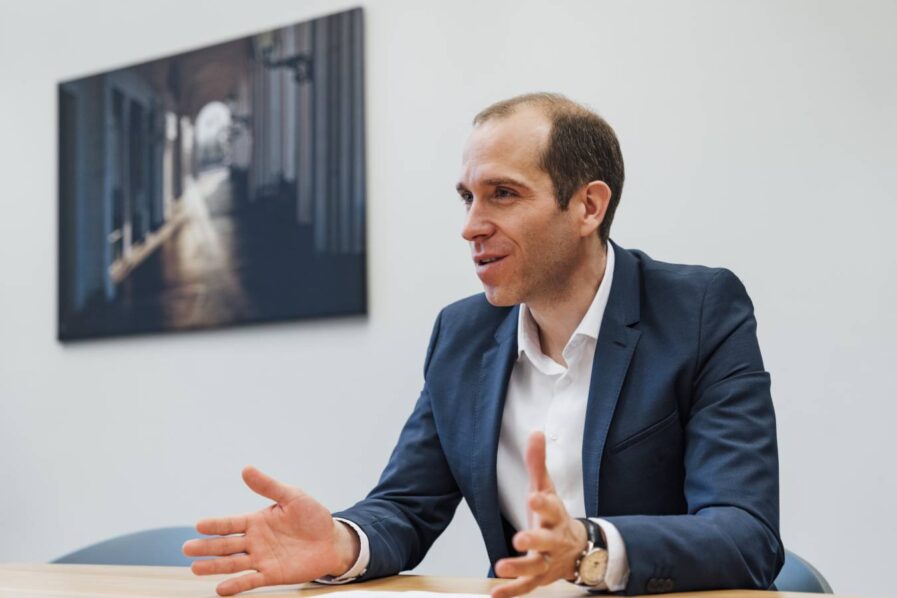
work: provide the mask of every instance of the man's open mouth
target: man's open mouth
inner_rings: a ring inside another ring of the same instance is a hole
[[[484,265],[488,264],[504,259],[504,256],[500,257],[496,257],[488,258],[477,260],[477,264],[480,265]]]

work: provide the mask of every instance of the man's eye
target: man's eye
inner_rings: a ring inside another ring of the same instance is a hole
[[[507,198],[512,197],[516,195],[514,192],[509,189],[501,188],[497,188],[494,195],[498,198]]]
[[[472,203],[473,199],[472,194],[468,193],[460,193],[459,196],[461,200],[464,204],[468,206]]]

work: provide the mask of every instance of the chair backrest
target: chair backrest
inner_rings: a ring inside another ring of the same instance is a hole
[[[94,544],[67,554],[51,562],[67,564],[151,565],[156,566],[190,566],[192,560],[182,554],[181,549],[184,542],[201,536],[192,527],[169,527],[142,531],[120,536]]]
[[[786,550],[784,564],[774,583],[776,590],[784,592],[803,592],[833,594],[832,588],[821,573],[808,562],[793,552]]]

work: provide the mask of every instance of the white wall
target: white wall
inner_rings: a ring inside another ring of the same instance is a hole
[[[240,485],[239,468],[250,462],[305,488],[334,508],[348,505],[374,483],[420,387],[423,352],[438,307],[479,289],[459,234],[462,210],[452,189],[471,115],[491,101],[535,89],[559,90],[598,109],[618,129],[629,174],[613,236],[621,245],[642,248],[658,259],[729,266],[742,277],[756,304],[760,336],[777,404],[782,472],[782,533],[787,545],[819,566],[838,592],[879,597],[893,591],[890,571],[897,491],[893,421],[897,415],[895,245],[888,234],[897,215],[897,35],[897,3],[892,1],[502,2],[393,0],[361,2],[366,6],[370,288],[370,317],[59,346],[55,339],[56,81],[292,23],[357,4],[343,1],[49,2],[4,3],[0,11],[0,456],[0,561],[41,561],[113,534],[260,507],[263,503]],[[482,576],[488,564],[477,531],[465,509],[420,570]]]

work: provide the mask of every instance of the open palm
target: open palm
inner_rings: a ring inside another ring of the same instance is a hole
[[[223,597],[263,586],[302,583],[339,571],[341,560],[337,550],[338,526],[327,509],[313,498],[297,488],[283,484],[252,467],[243,469],[243,480],[255,492],[274,501],[273,505],[251,514],[201,520],[196,527],[199,533],[223,537],[192,540],[183,545],[186,556],[211,556],[219,558],[195,561],[192,566],[193,572],[199,575],[234,573],[244,571],[255,571],[223,581],[216,589]]]

